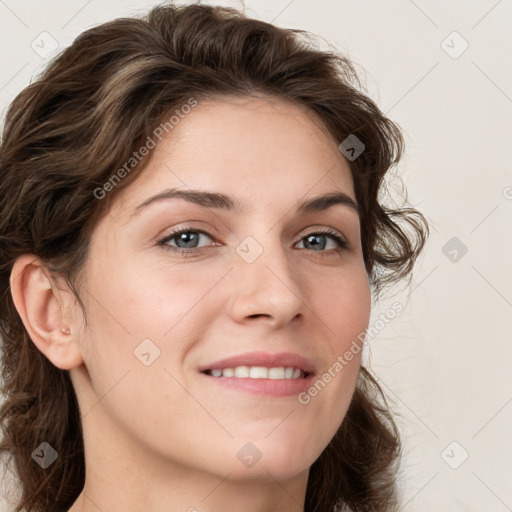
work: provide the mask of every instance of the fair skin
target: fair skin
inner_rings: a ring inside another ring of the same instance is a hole
[[[27,255],[18,259],[13,270],[12,291],[15,304],[34,343],[56,367],[69,371],[82,414],[87,475],[84,488],[70,512],[125,511],[172,512],[303,511],[309,469],[340,426],[355,388],[360,366],[360,352],[307,405],[299,402],[296,394],[281,396],[226,386],[198,369],[221,359],[250,352],[299,354],[314,365],[313,381],[319,378],[369,325],[371,295],[362,255],[359,214],[345,204],[335,204],[324,210],[296,213],[299,203],[330,192],[341,192],[356,201],[349,165],[314,114],[287,102],[258,98],[202,101],[154,148],[151,162],[138,178],[116,196],[107,215],[95,227],[87,260],[79,281],[88,321],[82,322],[81,310],[64,282],[52,277],[37,258]],[[171,188],[215,192],[232,196],[244,206],[241,212],[201,206],[181,198],[157,200],[137,209],[146,200]],[[250,468],[237,454],[248,442],[262,457]],[[145,338],[151,340],[141,352],[160,355],[147,367],[133,353]],[[176,236],[160,246],[158,240],[183,226],[189,231],[189,246]],[[245,247],[262,253],[249,263],[236,248]],[[340,248],[325,228],[346,239],[348,248]],[[258,245],[239,244],[250,236]]]

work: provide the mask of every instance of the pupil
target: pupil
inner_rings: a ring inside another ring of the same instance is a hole
[[[324,239],[323,243],[317,243],[312,245],[319,246],[323,249],[325,248],[325,238],[321,235],[309,235],[307,238],[308,242],[308,244],[310,240],[314,240],[315,239],[318,241],[319,238],[324,238]]]
[[[195,237],[196,239],[198,235],[197,233],[189,232],[185,232],[187,233],[182,233],[179,235],[177,243],[179,247],[185,247],[185,248],[189,247],[190,241],[191,239],[193,244]],[[185,242],[186,246],[181,246],[178,242]]]

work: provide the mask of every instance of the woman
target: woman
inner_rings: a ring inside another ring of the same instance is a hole
[[[400,131],[358,87],[357,75],[348,59],[311,48],[300,31],[281,29],[229,9],[192,5],[155,7],[144,19],[120,19],[86,31],[16,98],[7,113],[0,155],[0,282],[5,290],[0,307],[3,349],[2,453],[12,458],[22,494],[15,510],[228,511],[388,511],[396,506],[395,478],[400,452],[399,434],[379,385],[361,363],[361,350],[370,315],[372,294],[408,276],[429,232],[423,215],[414,209],[388,209],[377,200],[385,174],[399,159],[404,146]]]

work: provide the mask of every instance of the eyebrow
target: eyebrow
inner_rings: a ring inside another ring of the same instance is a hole
[[[135,208],[132,215],[139,213],[139,211],[156,202],[166,200],[177,198],[182,199],[206,208],[222,209],[239,214],[244,211],[244,204],[233,197],[222,193],[204,191],[200,190],[186,190],[173,188],[164,191],[149,198]],[[347,207],[360,216],[361,212],[359,204],[346,194],[340,191],[336,191],[312,198],[300,203],[296,209],[296,213],[311,213],[326,210],[335,205],[342,205]]]

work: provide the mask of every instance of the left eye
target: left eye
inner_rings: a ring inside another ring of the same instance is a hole
[[[345,240],[335,233],[327,232],[320,232],[318,233],[312,233],[302,238],[300,243],[306,240],[308,245],[319,248],[325,251],[327,243],[324,241],[328,239],[334,240],[334,246],[329,249],[334,249],[337,247],[345,248],[346,244]]]

